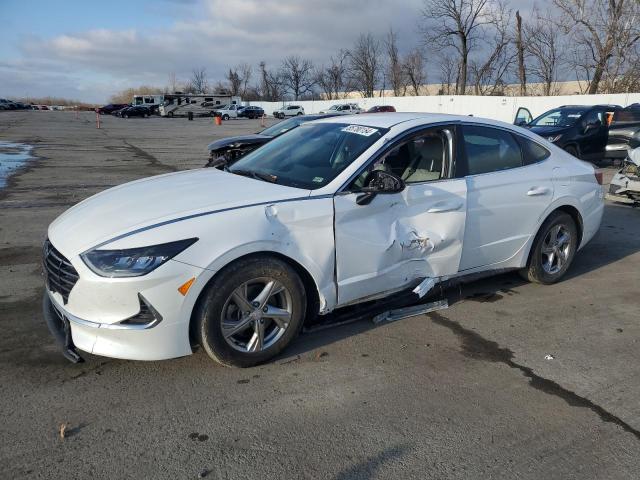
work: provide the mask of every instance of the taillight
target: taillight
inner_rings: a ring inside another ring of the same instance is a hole
[[[598,170],[594,171],[594,175],[598,184],[601,185],[603,185],[603,172],[601,171],[596,171]]]

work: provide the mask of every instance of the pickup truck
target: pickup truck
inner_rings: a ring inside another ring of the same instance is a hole
[[[222,120],[228,120],[231,118],[238,118],[238,113],[241,108],[241,106],[237,104],[232,104],[230,105],[225,105],[214,110],[214,115],[222,118]]]

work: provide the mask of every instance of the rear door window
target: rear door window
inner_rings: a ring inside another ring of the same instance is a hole
[[[490,127],[471,125],[464,125],[462,129],[466,153],[468,174],[474,175],[505,170],[522,166],[523,162],[520,146],[512,134],[506,131]]]

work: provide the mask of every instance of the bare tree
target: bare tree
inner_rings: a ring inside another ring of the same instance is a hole
[[[203,94],[207,92],[208,88],[208,83],[206,74],[206,70],[203,66],[199,68],[195,68],[192,70],[192,74],[191,78],[189,82],[190,88],[194,93],[199,94]]]
[[[526,96],[527,92],[527,83],[525,63],[525,50],[523,42],[523,35],[522,18],[518,10],[516,13],[516,35],[515,39],[518,63],[518,76],[520,83],[520,96]]]
[[[226,76],[226,77],[231,95],[235,96],[239,95],[242,84],[242,80],[243,80],[238,72],[238,70],[234,68],[230,68]]]
[[[627,49],[632,47],[640,37],[638,26],[638,17],[640,6],[639,0],[553,0],[555,5],[561,10],[563,23],[572,36],[572,41],[580,50],[575,57],[575,68],[584,72],[589,81],[588,94],[594,94],[598,92],[609,63],[615,54],[617,48]],[[626,38],[625,45],[620,45],[620,38]]]
[[[168,78],[168,87],[170,91],[169,93],[175,93],[178,89],[179,88],[177,78],[175,72],[170,72]]]
[[[280,72],[280,77],[283,87],[293,96],[294,100],[298,100],[302,96],[311,92],[315,84],[315,79],[313,73],[313,65],[311,61],[300,57],[296,55],[291,55],[283,60]]]
[[[397,40],[397,34],[390,28],[384,42],[387,54],[387,70],[386,77],[390,81],[394,96],[405,96],[408,84],[407,79],[406,72],[404,68],[398,51]]]
[[[270,101],[278,101],[282,99],[283,93],[282,82],[278,73],[274,73],[268,70],[264,61],[259,64],[261,80],[260,91],[260,96],[263,100]]]
[[[533,20],[526,26],[524,30],[526,38],[526,51],[531,60],[529,64],[529,70],[543,85],[542,93],[546,96],[553,95],[556,91],[555,87],[559,72],[565,60],[562,47],[563,44],[560,32],[555,24],[554,19],[547,13],[543,15],[536,9],[533,14]]]
[[[350,79],[354,88],[360,91],[363,97],[368,98],[373,97],[377,85],[379,81],[381,71],[380,50],[380,42],[370,33],[360,35],[354,47],[349,53],[349,67]]]
[[[486,46],[489,53],[487,57],[482,60],[474,60],[469,64],[474,84],[474,91],[476,95],[490,95],[501,94],[505,84],[504,78],[513,64],[516,56],[512,48],[512,38],[509,34],[512,12],[503,1],[499,0],[493,6],[485,15],[486,23],[484,27],[486,38]]]
[[[242,80],[242,93],[241,91],[243,97],[247,96],[249,88],[249,83],[252,77],[253,70],[251,65],[245,62],[239,65],[236,69],[239,73]]]
[[[445,54],[441,54],[439,60],[441,79],[441,83],[440,94],[447,95],[452,95],[452,85],[454,88],[453,94],[456,92],[455,87],[457,86],[459,74],[459,64],[450,56]]]
[[[317,85],[320,87],[326,98],[330,100],[334,99],[338,99],[341,95],[345,95],[349,89],[347,81],[347,70],[349,55],[348,51],[344,50],[340,50],[336,55],[331,57],[328,66],[322,66],[317,69],[315,75]]]
[[[403,71],[409,84],[412,86],[412,95],[416,96],[420,95],[420,88],[426,83],[427,77],[425,69],[425,60],[421,51],[417,47],[406,56],[402,65]]]
[[[424,21],[421,29],[427,44],[436,46],[439,50],[446,49],[453,49],[457,54],[458,58],[459,72],[456,83],[456,93],[465,95],[466,91],[470,51],[474,49],[481,32],[482,27],[488,23],[486,12],[488,0],[423,0],[422,16]]]

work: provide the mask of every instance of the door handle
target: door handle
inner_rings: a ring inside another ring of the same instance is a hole
[[[459,210],[463,206],[463,202],[452,202],[454,201],[449,202],[443,201],[444,202],[439,202],[435,204],[426,211],[429,213],[440,213]]]
[[[528,197],[529,196],[541,196],[550,193],[550,189],[546,187],[531,187],[527,192]]]

